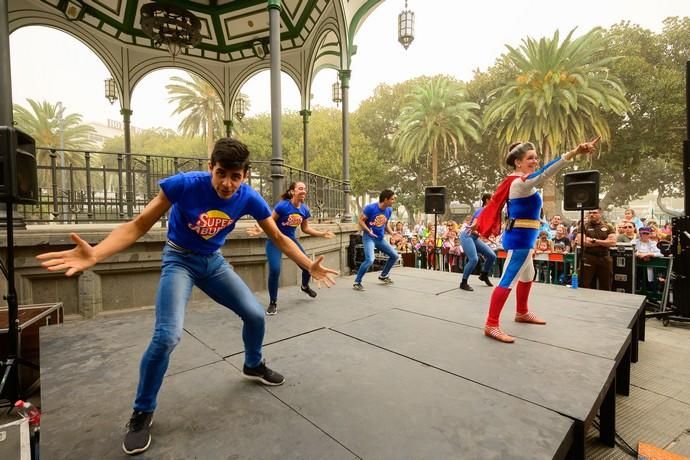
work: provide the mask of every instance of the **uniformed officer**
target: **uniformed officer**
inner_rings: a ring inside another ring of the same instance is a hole
[[[598,290],[611,291],[612,265],[612,259],[609,252],[609,248],[616,246],[616,232],[614,227],[602,220],[600,208],[588,211],[587,220],[584,227],[585,234],[584,243],[584,248],[583,265],[581,277],[581,286],[587,288],[597,288],[596,282],[598,279]],[[575,241],[581,246],[581,238],[579,233]]]

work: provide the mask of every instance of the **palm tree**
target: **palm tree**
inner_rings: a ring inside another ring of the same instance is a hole
[[[88,136],[96,132],[92,126],[82,124],[82,115],[75,113],[65,114],[64,106],[60,103],[52,104],[46,101],[40,102],[27,98],[31,110],[17,104],[13,106],[14,120],[18,128],[33,137],[38,147],[61,149],[90,150],[96,145]],[[59,152],[66,166],[73,165],[80,166],[84,164],[84,155],[78,152]],[[39,175],[39,186],[48,188],[51,184],[50,171],[43,169]],[[37,163],[42,166],[50,165],[50,157],[48,152],[40,150],[37,154]],[[80,175],[77,175],[77,185],[83,181]]]
[[[554,152],[562,151],[599,134],[605,143],[610,137],[610,131],[604,115],[607,111],[622,115],[629,107],[622,84],[615,76],[610,74],[607,66],[619,57],[606,57],[604,40],[600,29],[596,28],[576,39],[572,39],[574,28],[560,44],[558,30],[551,39],[543,38],[537,41],[529,37],[525,39],[518,50],[508,46],[507,62],[514,67],[515,78],[494,90],[489,96],[494,98],[488,105],[484,114],[484,123],[487,128],[495,129],[498,143],[505,144],[520,140],[537,142],[544,162],[551,161]],[[550,213],[555,212],[555,180],[544,185],[544,208]]]
[[[94,147],[94,141],[88,137],[97,131],[91,126],[82,124],[82,115],[74,113],[70,114],[65,114],[61,103],[52,104],[46,101],[40,102],[27,98],[31,110],[17,104],[13,107],[15,122],[19,128],[34,138],[37,146],[70,149],[89,149]]]
[[[177,83],[165,85],[169,95],[168,102],[177,102],[177,107],[172,114],[186,114],[178,127],[184,136],[193,136],[199,134],[206,139],[208,154],[211,154],[215,139],[220,136],[223,131],[223,124],[224,112],[221,100],[213,86],[200,77],[190,73],[190,80],[175,76],[170,79]]]
[[[480,119],[475,113],[479,108],[478,104],[466,100],[466,92],[463,84],[445,77],[437,77],[419,84],[403,107],[397,121],[399,128],[393,136],[393,146],[399,151],[401,160],[406,163],[416,162],[422,154],[427,154],[427,161],[431,158],[432,168],[432,184],[437,186],[438,174],[438,154],[457,156],[459,147],[464,147],[468,137],[479,143],[480,136]]]

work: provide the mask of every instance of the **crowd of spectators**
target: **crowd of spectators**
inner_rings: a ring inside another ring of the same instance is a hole
[[[394,224],[394,233],[390,238],[390,242],[402,254],[415,254],[407,260],[414,260],[416,267],[448,271],[461,271],[464,264],[463,250],[460,244],[459,236],[466,228],[470,220],[469,215],[462,224],[451,220],[438,222],[437,225],[420,220],[413,227],[406,222],[399,221]],[[627,209],[621,219],[615,222],[609,222],[603,215],[595,216],[596,211],[588,213],[585,219],[586,226],[600,226],[609,229],[603,233],[614,235],[606,237],[612,242],[602,243],[601,254],[608,254],[608,248],[620,244],[633,244],[635,256],[639,262],[645,262],[663,255],[657,246],[658,241],[671,241],[671,224],[667,222],[660,226],[656,218],[638,218],[632,209]],[[573,252],[579,243],[578,234],[581,222],[567,220],[557,214],[548,218],[542,217],[542,224],[535,248],[535,254],[565,254]],[[494,240],[485,242],[496,251],[501,249],[501,235]],[[589,234],[585,235],[585,254],[592,252],[588,247]],[[652,282],[654,276],[650,268],[646,276]],[[606,283],[599,281],[600,288],[607,289]],[[596,224],[591,221],[598,217]]]

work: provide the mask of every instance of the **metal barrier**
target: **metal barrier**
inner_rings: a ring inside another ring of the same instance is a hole
[[[207,158],[172,157],[172,156],[46,148],[38,147],[37,152],[37,167],[39,190],[38,203],[34,205],[19,205],[18,209],[26,223],[82,223],[127,221],[140,213],[148,202],[158,193],[158,181],[180,172],[207,170]],[[307,202],[315,219],[319,221],[340,219],[344,210],[343,182],[284,165],[284,173],[287,185],[293,181],[303,181],[309,190]],[[248,182],[272,205],[272,189],[271,166],[269,161],[253,161]]]

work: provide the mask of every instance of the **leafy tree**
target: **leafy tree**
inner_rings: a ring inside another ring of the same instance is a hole
[[[608,44],[608,53],[625,57],[611,64],[611,72],[619,75],[626,89],[626,97],[630,102],[630,108],[624,115],[608,114],[608,124],[615,127],[611,141],[611,151],[594,163],[602,173],[602,188],[607,191],[601,202],[603,208],[615,205],[623,205],[652,191],[658,192],[659,200],[664,196],[682,196],[682,142],[685,132],[684,70],[685,64],[690,58],[690,18],[669,18],[664,21],[664,29],[660,35],[626,22],[619,23],[606,32],[605,39]]]
[[[468,138],[479,141],[480,120],[475,113],[479,108],[478,104],[467,101],[465,88],[461,83],[447,77],[439,76],[419,86],[406,102],[398,119],[399,129],[393,136],[393,145],[399,151],[401,160],[406,163],[416,162],[424,152],[432,165],[432,184],[437,185],[439,156],[451,154],[457,159],[458,147],[465,147]]]
[[[561,43],[558,30],[551,38],[534,39],[527,36],[518,50],[508,45],[507,59],[514,71],[513,77],[489,94],[490,102],[484,113],[484,124],[496,129],[499,143],[506,144],[518,140],[534,140],[539,147],[544,162],[551,161],[554,152],[560,152],[596,135],[601,135],[604,142],[610,140],[610,132],[605,113],[610,112],[623,115],[629,107],[622,84],[609,67],[620,57],[605,52],[607,44],[601,29],[596,28],[573,40],[574,28]],[[549,213],[555,212],[555,183],[552,179],[544,187],[544,208]]]
[[[185,118],[180,123],[178,127],[183,135],[192,136],[199,135],[206,140],[207,152],[210,156],[215,140],[224,133],[223,123],[224,111],[221,100],[212,85],[202,78],[194,74],[190,74],[191,81],[174,75],[171,79],[174,83],[166,85],[169,95],[168,102],[174,102],[178,105],[171,115],[185,114]]]
[[[156,155],[184,157],[202,158],[206,156],[206,150],[207,146],[204,139],[197,137],[189,137],[181,135],[173,130],[165,128],[153,128],[133,133],[132,132],[131,139],[132,152],[144,155]],[[109,139],[104,143],[103,151],[108,152],[124,152],[124,143],[123,136],[117,136],[117,137]]]

